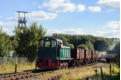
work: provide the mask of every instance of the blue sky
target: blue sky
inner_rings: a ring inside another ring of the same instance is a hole
[[[79,34],[77,35],[83,34],[87,34],[96,36],[111,37],[118,37],[119,39],[120,27],[120,0],[1,0],[0,7],[0,26],[2,26],[3,31],[8,33],[8,34],[12,35],[14,34],[13,31],[15,27],[17,24],[17,16],[16,11],[27,11],[27,17],[28,23],[26,24],[30,25],[33,22],[37,22],[37,24],[42,25],[47,30],[47,34],[59,33],[72,34]]]

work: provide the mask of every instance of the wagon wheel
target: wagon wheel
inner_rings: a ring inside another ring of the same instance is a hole
[[[62,69],[64,67],[60,64],[59,63],[59,68],[57,69]]]
[[[76,60],[76,65],[79,66],[80,66],[79,60]]]

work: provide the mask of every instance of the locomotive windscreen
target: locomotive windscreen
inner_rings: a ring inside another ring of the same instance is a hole
[[[57,43],[55,40],[40,40],[39,43],[38,47],[40,48],[41,47],[56,47]]]
[[[45,39],[42,39],[39,41],[38,52],[39,59],[51,59],[55,60],[56,59],[57,47],[57,41],[53,39],[47,38],[43,38]]]

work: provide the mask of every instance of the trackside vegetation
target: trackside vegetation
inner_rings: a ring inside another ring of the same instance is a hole
[[[112,73],[110,77],[110,71],[109,64],[105,64],[102,68],[103,74],[102,73],[101,75],[100,67],[90,67],[92,66],[88,67],[90,66],[80,69],[80,72],[79,70],[71,73],[71,74],[68,75],[64,74],[61,78],[60,80],[68,80],[66,79],[71,80],[120,80],[120,73],[119,75],[120,71],[120,69],[116,66],[118,65],[114,65],[112,70],[111,71],[111,72]],[[97,70],[97,72],[94,71]],[[103,75],[103,78],[102,76]]]

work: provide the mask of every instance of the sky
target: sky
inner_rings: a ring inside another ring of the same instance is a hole
[[[16,11],[25,11],[29,12],[26,14],[27,20],[27,22],[28,28],[31,23],[35,22],[39,25],[42,25],[47,31],[47,35],[52,35],[50,34],[56,33],[60,34],[60,33],[64,34],[68,34],[75,35],[73,34],[82,35],[90,35],[106,37],[111,38],[120,38],[120,0],[1,0],[0,5],[0,27],[2,27],[3,32],[5,32],[9,34],[9,35],[13,35],[14,34],[13,32],[16,26],[18,25],[17,20],[17,16],[18,18]]]

